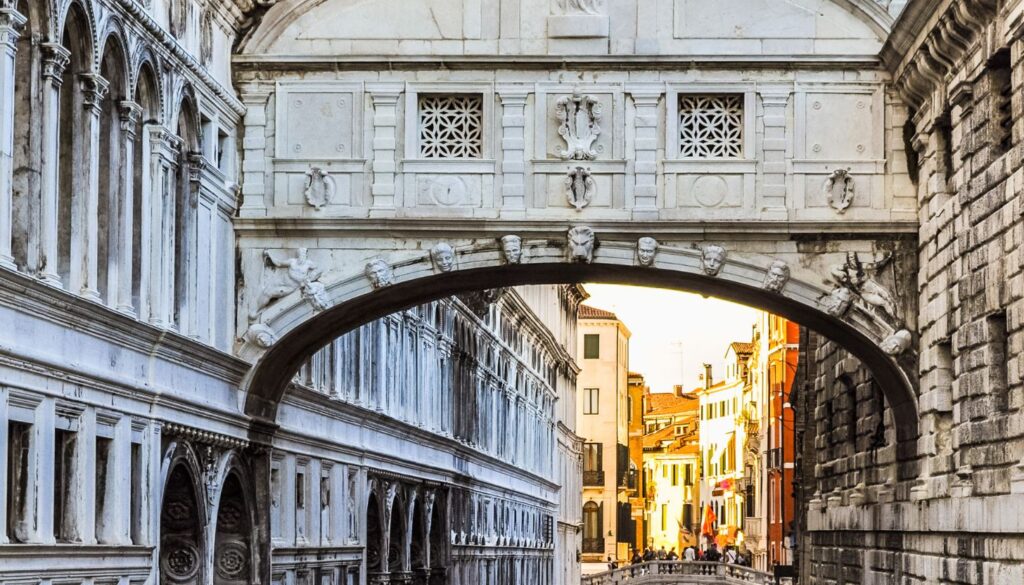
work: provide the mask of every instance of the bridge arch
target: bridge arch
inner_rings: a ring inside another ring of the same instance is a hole
[[[589,261],[571,260],[566,237],[522,238],[522,262],[510,264],[504,256],[499,238],[455,247],[456,265],[445,273],[423,251],[395,254],[395,258],[375,258],[386,263],[393,274],[391,283],[376,289],[367,276],[364,264],[342,266],[334,276],[326,275],[314,284],[324,286],[316,303],[299,289],[271,304],[256,320],[256,325],[266,336],[258,340],[251,327],[239,352],[255,364],[246,380],[246,413],[266,427],[273,428],[278,406],[295,372],[306,359],[339,335],[378,318],[406,308],[459,293],[532,284],[564,284],[590,282],[656,287],[698,293],[761,308],[800,323],[842,345],[872,371],[893,413],[901,453],[907,454],[918,435],[916,387],[917,355],[911,348],[895,354],[885,350],[907,325],[864,300],[867,292],[851,290],[854,300],[846,312],[828,311],[836,290],[844,287],[827,276],[833,263],[850,258],[851,253],[811,254],[794,249],[773,254],[749,252],[729,253],[729,242],[722,245],[727,254],[718,274],[708,274],[703,263],[703,250],[713,244],[659,245],[652,264],[644,267],[637,258],[637,240],[621,234],[598,234]],[[790,275],[779,293],[765,287],[773,265],[783,261]]]

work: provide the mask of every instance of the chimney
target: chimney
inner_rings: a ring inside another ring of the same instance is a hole
[[[683,385],[679,384],[681,385],[675,385],[673,386],[675,395],[681,397],[684,395]]]
[[[710,388],[713,385],[712,380],[712,365],[707,363],[703,363],[704,371],[704,386],[705,390]]]

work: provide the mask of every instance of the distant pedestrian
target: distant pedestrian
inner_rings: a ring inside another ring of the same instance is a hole
[[[656,556],[653,550],[650,547],[646,548],[643,557],[644,562],[648,562],[656,559]]]
[[[671,549],[666,556],[666,560],[673,561],[679,560],[679,556],[676,552],[675,547],[672,547]]]
[[[642,562],[643,562],[643,558],[640,554],[639,551],[634,550],[631,560],[631,564],[638,564]]]
[[[705,560],[709,562],[720,562],[722,558],[720,551],[718,551],[716,544],[712,542],[709,547],[705,553]]]
[[[692,562],[697,560],[697,553],[696,549],[693,545],[689,545],[691,546],[686,547],[683,554],[684,560]]]
[[[727,547],[725,554],[725,562],[731,564],[736,564],[738,559],[736,551],[733,547]]]
[[[608,569],[609,571],[613,571],[617,569],[618,565],[616,561],[611,558],[613,557],[609,556],[607,557],[608,565]]]
[[[665,560],[667,555],[666,551],[664,546],[662,546],[657,553],[657,559],[660,560]]]

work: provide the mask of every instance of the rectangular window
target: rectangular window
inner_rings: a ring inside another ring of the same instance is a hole
[[[667,530],[667,523],[668,513],[667,504],[662,504],[661,509],[661,529],[663,532]]]
[[[1006,312],[1000,311],[986,317],[986,322],[988,337],[988,351],[987,362],[989,374],[990,392],[993,402],[993,406],[997,411],[1004,412],[1008,407],[1008,356],[1007,352],[1008,346],[1008,336]]]
[[[8,424],[8,449],[6,477],[7,495],[7,524],[6,529],[8,540],[13,543],[25,542],[29,536],[28,490],[32,487],[28,479],[31,444],[32,425],[11,421]]]
[[[306,501],[306,495],[305,474],[304,469],[296,472],[295,486],[296,508],[301,510],[305,509]]]
[[[690,503],[683,503],[683,527],[689,529],[693,530],[693,505]]]
[[[633,397],[627,397],[627,422],[631,423],[633,420]]]
[[[722,95],[706,95],[680,94],[679,102],[678,136],[680,158],[696,158],[700,159],[723,158],[741,158],[743,154],[744,98],[741,94]]]
[[[583,448],[584,464],[584,471],[602,471],[603,469],[602,457],[603,447],[601,443],[586,443]]]
[[[594,415],[599,414],[599,388],[584,388],[584,399],[583,414],[588,415]]]
[[[270,475],[270,484],[271,491],[270,498],[271,502],[270,511],[271,537],[282,537],[280,513],[281,509],[280,503],[282,494],[281,477],[281,464],[280,460],[273,460]]]
[[[684,481],[684,485],[689,486],[693,486],[693,468],[692,464],[684,464],[684,472],[685,476]]]
[[[443,94],[420,94],[418,98],[420,157],[431,159],[478,159],[483,157],[483,125],[483,97],[478,94],[447,95]]]
[[[72,482],[75,475],[74,470],[74,462],[76,446],[76,433],[58,428],[55,432],[54,455],[54,479],[53,492],[54,511],[53,515],[55,539],[59,542],[70,542],[74,536],[70,531],[72,511],[74,504],[70,499],[72,492]]]
[[[671,486],[678,486],[678,481],[679,477],[678,470],[678,465],[673,463],[672,468],[672,479]]]
[[[600,336],[597,334],[584,334],[584,359],[600,359]]]
[[[131,507],[130,530],[132,543],[138,545],[145,544],[142,519],[143,513],[143,497],[144,483],[143,479],[144,473],[142,444],[134,441],[131,445]]]
[[[992,106],[989,123],[993,125],[991,133],[992,145],[996,153],[1001,154],[1007,152],[1012,145],[1012,89],[1011,60],[1009,50],[1004,48],[996,52],[989,61],[988,68]]]

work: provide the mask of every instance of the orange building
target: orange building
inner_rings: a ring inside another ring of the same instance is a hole
[[[764,470],[760,475],[763,508],[758,515],[762,517],[765,529],[764,570],[776,565],[788,565],[792,563],[792,541],[795,506],[793,495],[793,483],[796,455],[794,436],[794,414],[789,402],[798,361],[799,326],[779,316],[763,313],[755,332],[757,351],[752,360],[756,373],[753,378],[753,390],[759,403],[765,406],[761,410],[761,462]]]

